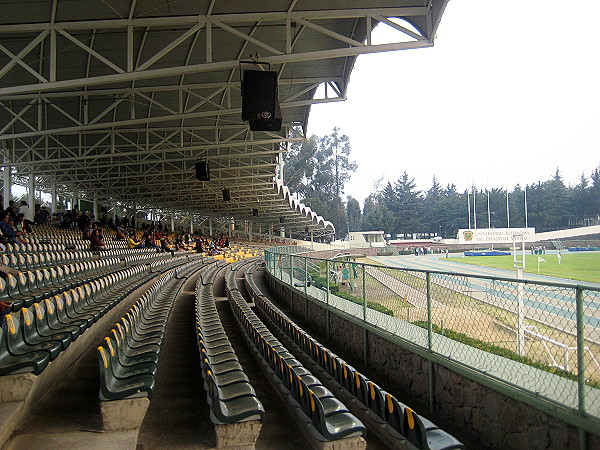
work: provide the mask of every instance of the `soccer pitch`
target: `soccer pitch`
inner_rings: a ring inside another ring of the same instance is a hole
[[[526,255],[526,265],[525,272],[538,274],[538,258],[544,259],[539,264],[539,274],[587,282],[591,282],[600,283],[600,252],[573,252],[563,251],[561,264],[558,263],[558,257],[556,253],[537,255]],[[491,256],[465,257],[460,259],[461,263],[511,270],[514,270],[512,254],[504,256]]]

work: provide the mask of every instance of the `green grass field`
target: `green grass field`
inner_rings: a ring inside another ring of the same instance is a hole
[[[591,282],[600,283],[600,252],[574,252],[562,251],[562,264],[558,265],[558,259],[556,254],[533,255],[526,255],[526,267],[525,272],[532,273],[538,273],[538,256],[546,261],[539,263],[539,274],[587,282]],[[459,259],[462,263],[510,270],[514,270],[513,263],[513,255],[508,256],[492,256],[466,257]]]

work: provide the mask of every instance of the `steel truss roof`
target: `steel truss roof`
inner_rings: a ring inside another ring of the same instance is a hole
[[[311,104],[344,100],[349,77],[356,57],[360,54],[431,46],[439,20],[448,0],[418,1],[390,0],[324,2],[317,0],[226,1],[222,0],[16,0],[0,2],[4,10],[0,23],[0,139],[5,168],[11,166],[18,176],[35,175],[36,185],[49,191],[51,186],[102,202],[115,202],[132,207],[195,213],[205,217],[245,219],[280,226],[280,220],[299,233],[331,234],[333,225],[293,199],[277,175],[280,158],[290,142],[304,138]],[[278,72],[279,98],[284,120],[282,132],[252,132],[241,119],[240,61],[253,60],[268,64]],[[397,30],[398,42],[373,45],[370,32],[378,22]],[[211,182],[200,182],[195,179],[194,162],[209,160]],[[224,203],[221,191],[229,188],[232,200]],[[316,98],[318,86],[325,86],[326,95]]]

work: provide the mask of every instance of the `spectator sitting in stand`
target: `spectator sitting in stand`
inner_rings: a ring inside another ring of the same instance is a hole
[[[39,225],[43,225],[47,223],[49,219],[50,216],[46,208],[42,206],[42,207],[37,210],[35,215],[34,218],[34,223]]]
[[[138,240],[135,234],[136,233],[130,233],[130,234],[127,240],[127,247],[133,249],[131,248],[136,248],[143,247],[143,243]]]
[[[8,210],[4,210],[0,215],[0,230],[5,238],[6,238],[7,242],[12,243],[17,243],[17,233],[12,225],[12,218]]]
[[[126,240],[127,237],[129,233],[122,227],[117,227],[116,229],[116,233],[115,240]]]
[[[24,200],[23,200],[20,202],[19,213],[22,213],[27,220],[29,213],[29,207],[28,203]]]
[[[160,240],[160,246],[161,252],[170,252],[173,257],[174,255],[174,249],[172,249],[169,245],[168,239],[166,236],[162,236],[162,237]]]
[[[5,211],[7,211],[10,215],[12,218],[16,218],[18,211],[18,209],[15,202],[11,200],[9,202],[9,206],[7,207]]]
[[[88,224],[83,231],[83,233],[82,238],[85,240],[91,240],[91,237],[95,229],[95,224],[91,223],[92,224]]]
[[[144,236],[144,247],[149,248],[154,248],[158,249],[159,248],[155,243],[153,236],[148,232],[145,232],[143,238]]]
[[[19,214],[15,220],[14,218],[13,228],[15,229],[17,236],[17,241],[27,243],[28,241],[26,236],[28,232],[26,228],[27,228],[25,220],[23,215]]]
[[[98,229],[93,231],[91,236],[90,243],[90,249],[95,251],[104,250],[106,249],[106,247],[102,233],[102,229]]]

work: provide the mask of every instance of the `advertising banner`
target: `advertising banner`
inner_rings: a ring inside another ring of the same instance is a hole
[[[525,242],[530,242],[535,241],[535,228],[492,228],[488,229],[459,229],[458,236],[459,244],[495,244],[499,243],[508,244],[512,244],[514,235],[524,236]]]

